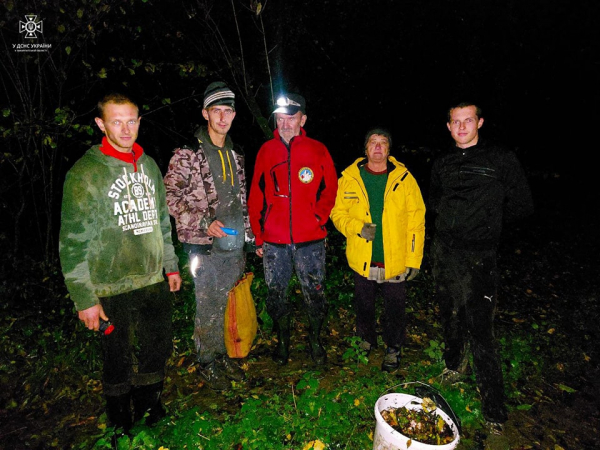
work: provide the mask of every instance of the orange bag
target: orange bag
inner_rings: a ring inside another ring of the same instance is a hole
[[[257,332],[258,326],[255,306],[250,289],[254,276],[251,272],[245,274],[228,293],[228,301],[225,312],[224,328],[225,344],[229,358],[243,358],[248,355]]]

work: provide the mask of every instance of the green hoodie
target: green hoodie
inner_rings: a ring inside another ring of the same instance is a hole
[[[99,297],[113,296],[164,281],[163,268],[167,274],[178,272],[178,260],[172,244],[170,219],[166,205],[164,185],[161,172],[153,159],[143,153],[143,149],[136,144],[129,163],[109,155],[115,152],[104,140],[102,148],[98,145],[89,149],[67,174],[64,184],[59,248],[61,263],[66,285],[78,311],[89,308],[99,303]]]

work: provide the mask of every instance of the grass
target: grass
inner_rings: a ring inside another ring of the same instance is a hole
[[[168,417],[152,428],[137,424],[132,438],[123,437],[118,444],[120,449],[316,449],[371,449],[375,420],[372,408],[385,391],[413,393],[414,382],[424,383],[439,391],[452,407],[462,423],[461,448],[472,448],[481,427],[480,402],[473,378],[456,386],[443,386],[437,377],[443,368],[441,336],[436,307],[432,301],[432,280],[426,269],[409,286],[409,314],[408,344],[404,350],[402,369],[391,374],[381,372],[379,366],[382,356],[380,349],[367,356],[353,336],[352,276],[345,262],[342,237],[334,232],[330,237],[327,284],[331,312],[326,339],[330,364],[323,368],[313,367],[305,351],[306,322],[300,308],[294,325],[292,362],[284,368],[273,366],[269,356],[273,345],[270,319],[263,308],[266,291],[260,261],[254,256],[249,257],[248,270],[256,273],[253,288],[261,327],[252,352],[243,363],[249,377],[248,383],[234,384],[229,392],[216,394],[203,385],[198,377],[192,338],[194,304],[192,280],[185,276],[183,290],[175,297],[174,330],[174,353],[169,361],[164,399],[169,412]],[[101,393],[99,337],[79,325],[57,270],[36,271],[36,267],[21,267],[21,272],[29,285],[7,291],[0,322],[0,381],[4,388],[0,396],[0,418],[13,417],[0,428],[0,439],[13,444],[13,448],[51,448],[109,449],[112,430],[106,426]],[[505,327],[499,340],[511,410],[527,410],[532,395],[526,388],[541,377],[545,364],[539,349],[547,337],[523,327]],[[299,287],[294,281],[290,291],[297,304],[301,305]],[[35,419],[35,424],[23,423],[24,418]]]

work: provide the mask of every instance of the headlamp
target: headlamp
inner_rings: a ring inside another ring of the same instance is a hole
[[[297,94],[293,94],[283,94],[277,99],[275,107],[276,107],[273,113],[280,113],[290,115],[294,115],[300,111],[304,114],[305,112],[305,107],[306,103],[303,97]]]
[[[301,108],[301,104],[295,101],[288,98],[289,97],[285,97],[281,96],[283,97],[279,97],[276,103],[279,107],[296,106]]]

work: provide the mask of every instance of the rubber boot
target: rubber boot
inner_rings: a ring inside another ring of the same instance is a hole
[[[320,341],[320,334],[323,322],[323,317],[315,317],[309,316],[310,329],[309,330],[309,340],[311,352],[311,356],[314,362],[318,365],[322,365],[326,363],[326,353]]]
[[[134,387],[132,393],[134,412],[134,422],[138,422],[146,416],[145,422],[147,426],[152,426],[167,415],[161,401],[161,396],[163,389],[163,381],[160,382],[149,385]]]
[[[109,423],[115,428],[115,432],[112,437],[112,444],[113,448],[117,448],[119,438],[125,435],[129,435],[129,432],[132,426],[131,403],[131,393],[114,396],[106,396],[106,410]]]
[[[273,361],[280,365],[287,365],[289,356],[290,336],[290,331],[291,319],[289,314],[287,314],[278,319],[277,322],[278,343],[272,356]]]

